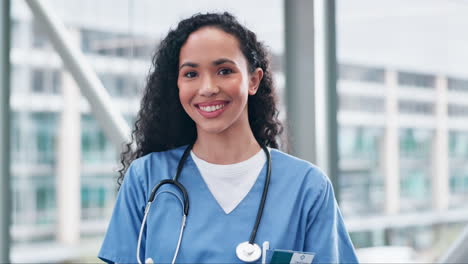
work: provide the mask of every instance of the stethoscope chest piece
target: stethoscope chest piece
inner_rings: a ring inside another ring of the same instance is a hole
[[[251,244],[247,241],[242,243],[241,243],[237,246],[236,250],[236,254],[238,258],[242,261],[247,262],[253,262],[258,260],[261,256],[261,251],[260,247],[256,244]]]

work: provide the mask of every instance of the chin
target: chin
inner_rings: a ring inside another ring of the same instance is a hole
[[[217,125],[213,125],[215,126],[199,126],[198,129],[199,131],[203,131],[204,133],[213,134],[219,134],[226,130],[227,129],[223,126]]]

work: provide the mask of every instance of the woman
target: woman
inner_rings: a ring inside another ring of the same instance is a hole
[[[230,13],[217,14],[199,14],[180,22],[177,28],[169,32],[153,58],[153,68],[148,80],[137,121],[132,136],[137,148],[133,152],[128,145],[122,156],[121,185],[115,207],[99,256],[105,262],[130,263],[139,262],[154,263],[239,263],[244,261],[271,262],[289,260],[300,255],[303,263],[357,262],[353,247],[346,231],[328,178],[315,166],[277,150],[277,138],[281,130],[267,53],[263,45],[257,41],[255,34],[239,24]],[[177,181],[155,188],[163,179],[166,184],[176,175]],[[152,201],[152,207],[147,205],[148,200]]]

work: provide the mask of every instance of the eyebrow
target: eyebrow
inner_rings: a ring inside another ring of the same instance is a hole
[[[213,65],[217,66],[225,63],[229,63],[234,65],[238,65],[235,62],[229,59],[225,58],[221,58],[212,62]],[[184,62],[179,68],[179,70],[184,67],[186,66],[193,67],[195,68],[199,66],[199,64],[191,62]]]
[[[216,60],[212,63],[217,66],[218,65],[225,64],[223,63],[228,63],[236,65],[237,64],[233,61],[229,59],[225,58],[221,58]]]

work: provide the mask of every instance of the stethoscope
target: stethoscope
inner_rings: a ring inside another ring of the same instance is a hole
[[[138,263],[141,264],[140,255],[141,239],[148,214],[152,203],[159,194],[164,193],[169,193],[176,196],[180,203],[183,209],[183,215],[176,250],[171,264],[174,264],[178,254],[189,209],[189,199],[188,194],[185,188],[178,180],[179,177],[185,162],[194,144],[190,144],[185,150],[178,164],[176,175],[173,179],[168,179],[160,181],[153,189],[147,203],[145,208],[143,220],[141,225],[138,239],[136,255]],[[267,157],[267,167],[266,178],[262,195],[255,223],[251,233],[249,241],[241,242],[236,248],[236,255],[241,261],[248,262],[253,262],[258,260],[262,255],[262,251],[258,244],[254,243],[259,224],[262,217],[264,207],[268,191],[271,173],[271,158],[268,150],[265,146],[261,146]],[[175,186],[182,194],[183,200],[172,191],[163,191],[156,194],[159,188],[167,184]]]

